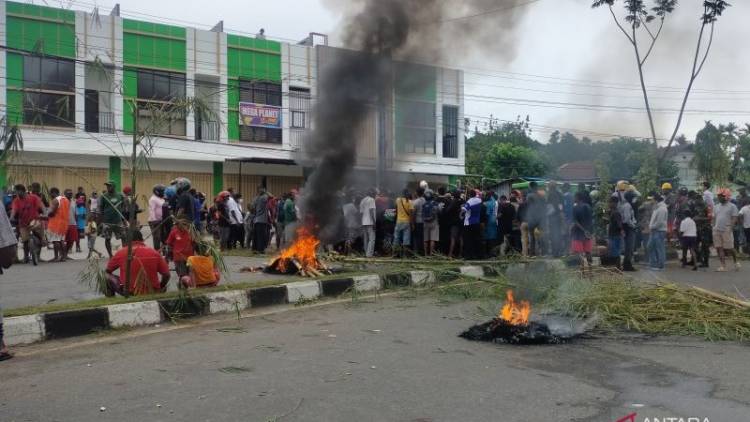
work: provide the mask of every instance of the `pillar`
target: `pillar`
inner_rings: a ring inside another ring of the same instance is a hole
[[[115,183],[115,189],[118,190],[122,188],[121,177],[122,173],[121,172],[121,161],[120,157],[109,157],[109,179]]]
[[[224,177],[223,179],[224,171],[224,162],[213,162],[213,195],[215,196],[219,194],[220,192],[224,190]]]

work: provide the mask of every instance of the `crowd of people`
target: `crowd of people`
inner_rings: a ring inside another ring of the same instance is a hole
[[[681,263],[692,268],[707,267],[713,246],[720,260],[716,271],[725,271],[730,256],[736,270],[740,267],[737,254],[750,238],[750,197],[742,187],[735,198],[729,189],[721,188],[714,194],[709,183],[704,183],[701,192],[681,187],[675,191],[670,183],[663,183],[660,191],[643,194],[625,180],[613,185],[600,184],[595,186],[561,184],[552,181],[545,183],[531,182],[525,190],[512,190],[509,195],[498,195],[494,192],[469,189],[448,191],[441,187],[435,193],[424,181],[414,190],[405,189],[399,196],[373,190],[347,193],[341,208],[345,254],[356,250],[368,257],[375,256],[441,255],[472,260],[515,254],[526,257],[579,255],[583,268],[590,266],[594,255],[602,256],[602,263],[626,271],[636,271],[635,260],[646,262],[651,270],[664,270],[667,248],[671,245],[682,250]]]

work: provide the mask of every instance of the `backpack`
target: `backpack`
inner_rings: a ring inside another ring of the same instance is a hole
[[[424,223],[430,223],[436,220],[437,214],[437,206],[436,201],[432,200],[424,203],[422,207],[422,215]]]

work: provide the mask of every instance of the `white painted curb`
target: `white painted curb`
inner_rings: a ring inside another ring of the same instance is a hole
[[[42,314],[35,314],[22,316],[5,318],[3,322],[4,334],[4,341],[9,346],[24,344],[28,344],[40,341],[44,339],[44,323]]]
[[[434,284],[436,283],[436,277],[434,271],[411,271],[410,274],[411,278],[411,282],[413,286],[418,286]]]
[[[159,305],[157,301],[148,301],[144,302],[140,302],[112,305],[107,306],[109,317],[110,326],[114,328],[123,327],[132,327],[156,324],[161,323],[161,314]]]
[[[353,287],[355,291],[360,292],[378,291],[382,289],[382,281],[380,277],[375,274],[370,275],[366,275],[353,277],[354,283]]]
[[[228,312],[237,312],[238,309],[243,310],[249,307],[247,292],[243,290],[235,290],[231,291],[209,293],[205,295],[209,300],[209,313],[212,314]]]
[[[287,289],[288,303],[296,303],[304,299],[315,299],[321,296],[321,291],[320,284],[316,281],[305,281],[301,282],[288,283],[284,285]]]
[[[484,276],[484,272],[482,267],[478,266],[464,266],[460,267],[460,273],[467,276],[474,277],[482,277]]]

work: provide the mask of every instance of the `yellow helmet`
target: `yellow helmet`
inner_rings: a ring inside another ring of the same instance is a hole
[[[616,189],[618,191],[624,191],[628,190],[629,184],[628,182],[624,180],[621,180],[617,182]]]
[[[666,182],[662,184],[661,189],[664,190],[671,190],[673,189],[671,183],[667,182]]]

